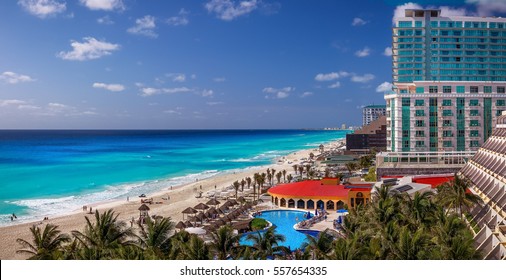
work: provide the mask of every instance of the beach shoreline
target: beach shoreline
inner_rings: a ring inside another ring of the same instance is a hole
[[[208,200],[205,196],[206,192],[218,190],[229,186],[235,181],[239,181],[258,172],[264,172],[269,168],[277,171],[286,170],[288,175],[293,173],[293,165],[298,163],[303,158],[308,158],[311,152],[317,155],[318,147],[299,150],[287,155],[275,158],[271,164],[246,168],[241,170],[228,170],[204,179],[176,186],[166,186],[162,189],[146,194],[146,198],[136,197],[129,197],[128,201],[118,199],[106,201],[100,201],[87,205],[95,211],[103,212],[112,209],[119,215],[118,219],[128,223],[132,218],[136,219],[139,215],[138,208],[142,199],[152,198],[154,203],[149,205],[150,209],[150,215],[157,215],[171,218],[175,222],[183,219],[181,211],[186,208]],[[57,225],[63,233],[69,233],[73,230],[83,230],[86,223],[85,217],[89,217],[92,221],[94,216],[86,211],[77,210],[60,215],[49,217],[49,220],[41,221],[29,221],[13,225],[0,226],[0,259],[25,259],[26,255],[15,253],[20,248],[15,239],[20,238],[31,241],[31,235],[29,228],[33,225],[43,225],[49,223]],[[339,139],[323,143],[325,150],[342,145],[344,139]],[[195,196],[198,192],[204,193],[200,199]]]

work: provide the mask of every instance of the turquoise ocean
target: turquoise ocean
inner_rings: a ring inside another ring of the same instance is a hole
[[[326,142],[344,139],[348,131],[290,130],[94,130],[0,130],[0,226],[12,224],[10,217],[14,212],[18,218],[16,223],[40,219],[46,216],[65,214],[79,209],[84,205],[110,200],[123,199],[149,193],[228,172],[233,172],[272,163],[275,158],[286,155],[296,150],[312,148]]]

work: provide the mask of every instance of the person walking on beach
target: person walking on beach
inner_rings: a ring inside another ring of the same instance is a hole
[[[129,196],[127,196],[127,203],[129,200]]]

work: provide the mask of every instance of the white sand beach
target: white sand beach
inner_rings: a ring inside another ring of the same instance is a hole
[[[169,187],[152,194],[146,194],[146,198],[153,198],[153,203],[148,205],[150,208],[149,214],[167,217],[171,217],[175,223],[183,219],[183,214],[181,213],[185,208],[194,206],[201,202],[205,202],[210,200],[204,196],[209,191],[220,190],[231,185],[235,180],[239,181],[258,172],[264,172],[269,168],[279,171],[286,170],[288,175],[294,173],[292,165],[300,163],[302,158],[309,158],[309,155],[312,151],[315,155],[319,153],[317,149],[310,149],[294,152],[280,159],[276,159],[274,163],[270,165],[255,168],[251,168],[246,171],[220,175],[184,185]],[[49,217],[49,220],[14,225],[0,228],[0,259],[4,260],[11,259],[25,259],[26,255],[17,254],[15,251],[21,248],[15,239],[21,238],[27,240],[31,240],[31,234],[28,228],[34,224],[38,224],[42,225],[48,223],[58,225],[60,230],[65,233],[69,233],[73,230],[83,230],[85,225],[85,216],[88,216],[93,222],[94,216],[83,211],[79,210],[67,215],[56,217]],[[114,201],[98,202],[94,205],[90,205],[94,211],[105,211],[112,208],[119,215],[119,219],[127,222],[133,218],[138,218],[141,197],[130,197],[128,201]],[[325,146],[325,150],[329,150],[343,144],[340,141],[328,143]],[[198,191],[204,192],[202,198],[195,198]]]

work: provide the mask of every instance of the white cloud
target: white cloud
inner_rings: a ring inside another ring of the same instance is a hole
[[[186,87],[179,87],[175,88],[166,88],[162,89],[164,93],[172,94],[177,93],[181,93],[192,92],[193,90]]]
[[[184,82],[186,79],[186,75],[184,74],[178,74],[174,76],[172,80],[175,82]]]
[[[370,55],[370,51],[371,51],[368,47],[364,47],[364,49],[356,51],[355,54],[358,57],[365,57]]]
[[[213,90],[209,90],[205,89],[201,91],[203,92],[201,93],[203,97],[208,97],[213,96],[214,93]]]
[[[392,90],[392,83],[388,82],[383,82],[383,83],[377,86],[376,91],[376,92],[380,92],[382,93],[387,92]]]
[[[117,51],[121,46],[118,44],[114,44],[103,41],[98,40],[92,37],[85,37],[82,42],[78,42],[73,40],[71,41],[72,51],[67,52],[61,51],[57,56],[65,60],[73,60],[82,61],[86,60],[97,59],[101,57],[106,55],[110,55],[113,51]]]
[[[167,24],[174,26],[183,26],[188,24],[189,22],[187,15],[189,14],[185,9],[181,9],[178,14],[178,16],[174,16],[167,19]]]
[[[308,97],[313,95],[313,92],[309,92],[307,91],[303,93],[299,96],[302,98]]]
[[[156,88],[152,88],[148,87],[149,88],[142,88],[141,91],[142,92],[141,96],[145,97],[150,96],[157,94],[158,94],[162,91],[161,90]]]
[[[358,17],[354,18],[352,22],[352,26],[361,26],[367,24],[368,22]]]
[[[249,13],[253,11],[259,7],[260,1],[258,0],[243,0],[239,1],[229,0],[211,0],[205,4],[205,7],[209,13],[214,13],[219,18],[223,20],[229,21],[234,19],[238,17]]]
[[[468,13],[465,8],[454,8],[446,6],[440,6],[439,9],[441,9],[441,15],[444,16],[466,16]],[[504,1],[502,0],[500,1],[503,1],[504,4]]]
[[[179,115],[183,114],[178,110],[174,110],[171,109],[163,111],[163,113],[170,114],[175,114]]]
[[[157,36],[159,35],[155,33],[154,30],[156,27],[155,19],[153,16],[147,15],[142,18],[136,19],[136,25],[126,30],[130,33],[138,35],[141,35],[153,38],[159,37]]]
[[[353,82],[362,83],[366,83],[374,79],[376,77],[372,74],[364,74],[363,76],[355,75],[352,76],[351,79]]]
[[[26,101],[14,99],[8,100],[1,100],[0,98],[0,107],[12,106],[16,106],[26,104]]]
[[[0,75],[0,81],[4,81],[7,83],[11,84],[15,84],[25,82],[29,82],[36,81],[27,75],[18,74],[10,71],[6,71],[1,74]]]
[[[85,6],[91,10],[104,10],[108,11],[117,10],[124,10],[125,8],[122,0],[80,0],[81,4]]]
[[[471,4],[475,4],[477,7],[478,14],[481,16],[485,16],[492,15],[495,13],[502,13],[506,12],[506,1],[502,0],[466,0],[466,3]]]
[[[18,3],[20,5],[27,11],[31,14],[36,16],[40,18],[45,18],[56,15],[56,14],[64,12],[66,9],[66,3],[54,0],[19,0]]]
[[[41,109],[41,107],[33,105],[29,105],[23,104],[25,105],[20,105],[19,104],[18,109],[23,110],[36,110]]]
[[[98,83],[94,83],[93,86],[95,88],[100,88],[115,92],[119,92],[125,90],[125,88],[123,85],[119,84],[112,84]]]
[[[114,24],[114,20],[113,22],[110,17],[107,15],[103,17],[97,19],[97,23],[106,25],[110,25]]]
[[[341,85],[339,81],[336,82],[328,86],[328,88],[333,88],[331,89],[338,88],[341,86]]]
[[[218,82],[225,82],[226,80],[226,78],[222,77],[216,77],[218,78],[214,78],[213,81]]]
[[[385,49],[383,53],[383,55],[388,56],[392,56],[392,47],[389,47],[385,48]]]
[[[264,97],[267,99],[271,98],[282,99],[287,98],[290,94],[290,93],[294,91],[296,89],[293,87],[286,87],[279,89],[269,87],[262,89],[262,92],[267,93],[269,94]]]
[[[224,104],[223,102],[207,102],[207,105],[212,106],[214,106]]]
[[[335,72],[331,72],[326,74],[320,73],[315,76],[315,80],[318,81],[329,81],[334,80],[339,78],[339,74]]]
[[[353,101],[351,100],[353,99],[348,98],[348,99],[343,100],[348,103]]]

